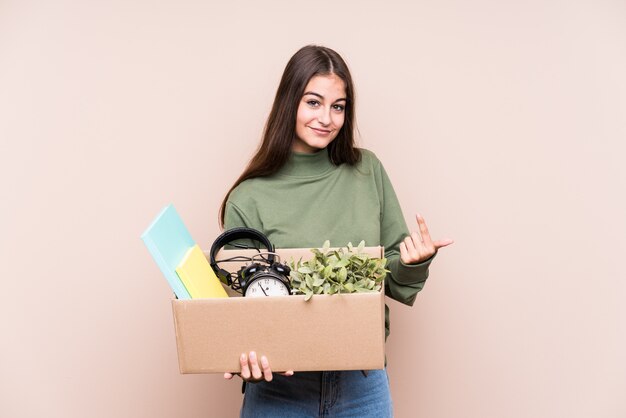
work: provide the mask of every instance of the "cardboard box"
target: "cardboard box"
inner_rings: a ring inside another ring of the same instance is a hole
[[[364,293],[325,295],[316,295],[306,302],[303,295],[254,298],[235,297],[218,299],[172,300],[180,373],[212,373],[235,372],[240,371],[239,358],[241,353],[255,350],[259,355],[266,355],[274,371],[368,370],[385,368],[384,291],[374,293]],[[276,250],[283,261],[312,258],[312,254],[309,249]],[[237,255],[254,254],[249,250],[222,250],[216,258],[223,259]],[[368,247],[364,250],[373,257],[383,257],[383,247]],[[236,272],[245,262],[220,263],[220,267]]]

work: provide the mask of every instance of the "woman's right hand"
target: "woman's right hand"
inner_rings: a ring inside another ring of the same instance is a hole
[[[240,373],[227,373],[229,372],[224,373],[224,378],[230,380],[236,374],[238,374],[244,381],[254,383],[264,380],[270,382],[273,378],[273,374],[266,356],[261,356],[260,363],[255,352],[251,351],[248,356],[246,353],[242,353],[240,357],[240,363],[241,369]],[[286,376],[291,376],[295,373],[292,371],[288,371],[280,374]]]

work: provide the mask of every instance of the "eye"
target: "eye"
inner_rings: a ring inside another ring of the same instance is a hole
[[[345,110],[345,106],[340,104],[335,104],[334,106],[333,104],[333,109],[339,112],[343,112]]]
[[[309,106],[314,107],[318,107],[320,104],[320,102],[316,100],[311,99],[306,102]]]

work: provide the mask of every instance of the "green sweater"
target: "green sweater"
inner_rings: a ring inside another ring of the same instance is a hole
[[[275,175],[246,180],[234,189],[228,199],[225,212],[225,229],[244,226],[256,229],[266,234],[276,248],[320,248],[327,239],[333,247],[345,247],[349,241],[356,245],[363,239],[366,246],[385,246],[385,256],[388,260],[387,269],[391,271],[385,279],[386,295],[404,304],[411,306],[428,277],[428,267],[433,257],[419,264],[407,265],[400,261],[399,244],[409,233],[398,201],[389,179],[381,163],[372,152],[362,149],[362,161],[354,166],[344,164],[337,166],[332,164],[325,149],[313,154],[293,153],[285,166]],[[389,336],[389,310],[386,305],[386,336]]]

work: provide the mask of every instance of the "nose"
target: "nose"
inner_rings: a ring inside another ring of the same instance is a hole
[[[325,107],[321,107],[319,111],[318,117],[318,121],[321,125],[326,126],[328,126],[331,122],[330,108]]]

